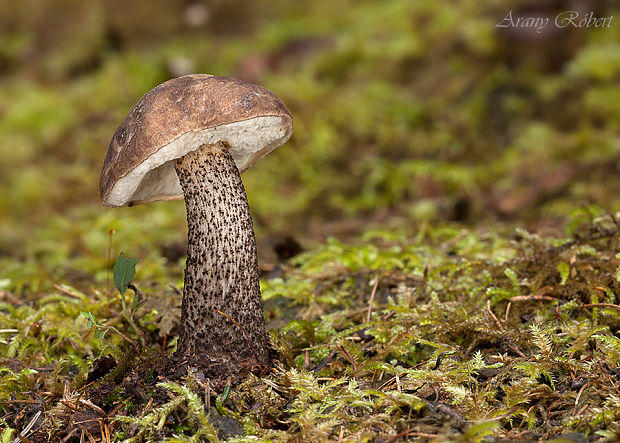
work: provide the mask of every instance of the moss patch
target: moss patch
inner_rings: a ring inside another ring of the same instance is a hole
[[[272,332],[272,343],[281,356],[271,374],[249,375],[243,383],[216,393],[201,373],[185,375],[180,385],[157,375],[153,368],[163,355],[161,331],[148,310],[140,308],[136,320],[147,333],[147,348],[138,355],[129,351],[127,342],[114,334],[104,337],[101,348],[79,316],[79,310],[93,310],[127,332],[130,327],[114,314],[114,302],[92,291],[87,296],[65,288],[44,295],[29,306],[17,305],[14,292],[3,290],[2,320],[8,331],[3,333],[2,398],[3,420],[8,427],[23,429],[43,409],[48,413],[30,437],[36,441],[50,435],[60,438],[72,433],[106,437],[106,432],[118,439],[181,441],[227,435],[231,426],[244,432],[236,437],[302,441],[333,440],[360,441],[409,439],[479,441],[485,436],[549,439],[572,431],[595,438],[613,438],[620,415],[620,372],[619,306],[620,232],[610,217],[603,217],[594,225],[582,226],[572,239],[543,238],[520,230],[509,240],[497,233],[476,233],[453,224],[423,228],[414,236],[374,230],[356,245],[331,240],[324,246],[296,257],[281,277],[262,281],[267,318],[288,323]],[[120,363],[88,384],[88,372],[101,365],[100,354],[111,354]],[[155,304],[170,293],[156,291],[149,296]]]

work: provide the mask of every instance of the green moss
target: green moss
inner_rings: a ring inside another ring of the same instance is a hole
[[[182,438],[197,433],[196,423],[204,422],[202,402],[214,401],[220,413],[243,422],[248,434],[264,438],[284,438],[282,430],[301,439],[338,438],[341,432],[352,439],[394,435],[432,419],[449,423],[463,433],[462,438],[482,439],[484,435],[508,435],[535,430],[548,421],[546,410],[553,403],[555,432],[604,430],[620,413],[609,393],[611,369],[620,364],[620,346],[614,332],[619,328],[616,300],[620,282],[616,279],[618,236],[611,219],[599,218],[597,225],[583,226],[572,240],[547,239],[520,230],[518,240],[509,245],[498,232],[479,234],[454,225],[433,226],[414,237],[389,231],[370,231],[361,242],[348,244],[332,239],[324,246],[297,256],[288,275],[262,283],[267,313],[297,317],[274,333],[273,341],[283,358],[273,373],[262,378],[251,377],[230,391],[226,399],[205,397],[204,383],[190,376],[186,386],[161,385],[175,393],[167,403],[156,393],[150,396],[158,406],[146,411],[144,403],[136,403],[121,384],[100,402],[107,409],[122,403],[120,410],[128,418],[134,413],[144,418],[118,419],[133,426],[121,432],[134,437],[154,435]],[[5,359],[16,358],[23,362],[42,357],[54,365],[59,377],[67,366],[57,355],[71,349],[71,361],[82,375],[91,367],[84,358],[88,346],[95,345],[82,325],[82,335],[47,327],[25,328],[21,320],[71,325],[84,307],[96,308],[95,300],[71,288],[64,288],[73,296],[55,294],[39,299],[39,310],[7,305],[3,314],[20,332],[2,344]],[[5,403],[12,393],[30,391],[36,386],[56,384],[49,374],[26,368],[16,371],[5,367],[2,371]],[[105,380],[117,384],[131,372],[131,356],[116,352],[121,363]],[[103,342],[114,350],[123,342],[106,335]],[[79,389],[85,378],[64,379],[72,389]],[[141,376],[147,385],[157,380],[151,368]],[[138,324],[150,317],[149,311],[136,312]],[[447,436],[445,427],[430,428],[434,434]],[[568,271],[558,272],[558,263],[570,263]],[[53,346],[60,336],[66,340],[64,347]],[[31,334],[54,339],[30,340]],[[573,414],[576,400],[580,414]],[[126,323],[122,330],[132,335]]]

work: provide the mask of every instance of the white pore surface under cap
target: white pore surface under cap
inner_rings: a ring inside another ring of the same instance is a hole
[[[175,169],[175,160],[205,144],[211,144],[224,141],[230,145],[230,151],[241,173],[253,165],[257,157],[261,157],[287,141],[291,134],[291,130],[282,117],[274,116],[265,116],[197,131],[187,132],[160,149],[116,182],[104,203],[111,206],[123,206],[129,202],[144,203],[151,201],[182,198],[183,194]]]

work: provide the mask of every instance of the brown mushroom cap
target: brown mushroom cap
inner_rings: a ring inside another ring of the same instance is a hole
[[[107,153],[101,175],[99,191],[103,204],[116,207],[144,203],[159,200],[182,199],[183,195],[174,167],[175,160],[205,144],[223,141],[227,143],[240,172],[245,171],[261,158],[288,140],[292,132],[292,119],[289,111],[279,98],[263,87],[231,78],[200,74],[193,74],[169,80],[159,85],[144,95],[123,121],[114,134]]]

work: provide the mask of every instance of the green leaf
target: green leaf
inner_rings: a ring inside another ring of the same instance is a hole
[[[89,328],[89,330],[92,326],[97,324],[96,320],[92,313],[90,312],[80,312],[80,315],[86,318],[87,320],[87,328]]]
[[[570,268],[569,264],[563,261],[562,261],[558,263],[557,268],[558,272],[560,273],[561,279],[561,285],[565,284],[568,278],[570,272]]]
[[[222,403],[223,402],[225,402],[230,392],[230,387],[231,387],[229,383],[228,382],[221,396]]]
[[[123,252],[121,252],[113,268],[114,283],[123,298],[129,284],[135,275],[135,267],[139,260],[138,258],[126,257]]]

